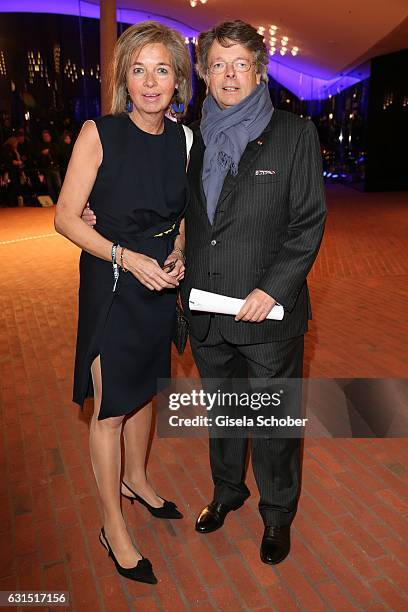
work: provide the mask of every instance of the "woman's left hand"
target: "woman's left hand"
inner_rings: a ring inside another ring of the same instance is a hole
[[[169,264],[175,261],[175,266],[173,270],[167,273],[171,276],[175,276],[179,282],[184,278],[185,266],[182,258],[180,254],[176,251],[172,251],[164,262],[163,267],[164,268]]]

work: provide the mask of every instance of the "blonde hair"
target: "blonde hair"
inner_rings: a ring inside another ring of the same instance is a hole
[[[135,52],[140,51],[145,45],[161,43],[169,50],[178,85],[178,91],[177,100],[184,105],[183,112],[177,114],[183,116],[192,97],[192,65],[189,51],[184,42],[184,38],[175,30],[155,21],[145,21],[127,28],[120,36],[115,45],[112,70],[111,87],[112,96],[111,113],[115,115],[125,111],[127,99],[127,84],[126,80],[127,72]]]

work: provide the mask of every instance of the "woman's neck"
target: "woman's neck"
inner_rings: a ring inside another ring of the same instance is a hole
[[[143,113],[134,108],[129,115],[133,122],[142,130],[151,134],[158,135],[163,133],[164,129],[164,113]]]

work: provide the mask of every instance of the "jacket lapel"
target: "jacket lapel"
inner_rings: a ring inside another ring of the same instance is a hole
[[[194,142],[191,154],[188,172],[190,179],[196,198],[206,211],[206,200],[203,188],[202,179],[202,168],[205,146],[200,133],[198,129],[194,134]]]
[[[253,163],[254,163],[262,148],[262,137],[260,137],[256,140],[248,143],[239,163],[238,172],[236,176],[233,176],[229,171],[224,181],[217,205],[217,207],[221,204],[236,187],[239,181]]]
[[[226,177],[221,191],[217,206],[218,207],[237,186],[240,180],[253,165],[256,159],[261,152],[265,144],[271,133],[274,119],[274,113],[268,125],[259,137],[253,141],[249,142],[243,154],[239,163],[238,172],[236,176],[234,176],[229,172]]]
[[[270,135],[272,131],[274,116],[273,114],[271,120],[265,130],[256,140],[249,142],[240,160],[237,175],[233,176],[229,171],[226,177],[218,200],[217,207],[221,204],[236,187],[242,177],[254,163],[256,159]],[[206,200],[203,188],[202,179],[202,168],[205,146],[199,129],[194,135],[196,148],[194,152],[194,158],[190,160],[191,167],[190,169],[195,191],[197,198],[206,211]]]

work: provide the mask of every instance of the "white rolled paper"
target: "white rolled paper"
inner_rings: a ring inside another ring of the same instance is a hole
[[[246,300],[226,296],[198,289],[192,288],[189,297],[189,306],[190,310],[221,314],[236,315]],[[266,318],[276,320],[282,320],[284,315],[284,309],[282,305],[277,304],[273,306]]]

